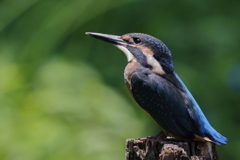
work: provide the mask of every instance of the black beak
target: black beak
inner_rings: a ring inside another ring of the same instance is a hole
[[[126,41],[122,40],[123,39],[119,36],[106,34],[98,33],[90,32],[86,32],[86,34],[98,39],[102,40],[109,43],[116,45],[125,45],[127,44]]]

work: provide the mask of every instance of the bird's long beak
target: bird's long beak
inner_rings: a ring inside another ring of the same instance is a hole
[[[113,44],[117,47],[124,52],[127,57],[129,63],[132,59],[134,59],[134,57],[130,51],[126,48],[128,45],[129,44],[120,37],[120,36],[105,34],[100,33],[86,32],[86,34],[96,38],[107,42]]]
[[[98,33],[90,32],[86,32],[86,34],[98,39],[102,40],[109,43],[119,46],[119,45],[123,46],[121,45],[126,45],[127,43],[119,36],[106,34]]]

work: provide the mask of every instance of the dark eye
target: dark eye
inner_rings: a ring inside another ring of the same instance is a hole
[[[142,41],[138,38],[133,38],[134,43],[137,44],[141,43]]]

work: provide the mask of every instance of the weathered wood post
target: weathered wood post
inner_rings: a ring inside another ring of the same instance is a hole
[[[217,150],[216,152],[215,144],[208,142],[193,142],[195,143],[188,142],[184,142],[173,140],[169,140],[157,142],[154,143],[154,140],[141,141],[136,139],[127,139],[126,144],[126,149],[125,160],[218,160]]]

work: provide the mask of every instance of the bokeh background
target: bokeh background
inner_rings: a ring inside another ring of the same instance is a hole
[[[132,99],[126,88],[123,78],[123,71],[127,62],[124,54],[113,46],[85,35],[85,32],[96,32],[120,35],[131,32],[143,32],[154,36],[162,40],[170,49],[173,55],[175,70],[185,83],[194,96],[212,125],[229,140],[227,146],[217,146],[220,159],[240,160],[240,154],[240,53],[240,29],[240,1],[236,0],[229,1],[225,0],[194,1],[186,0],[179,1],[169,0],[123,0],[119,1],[101,0],[0,0],[0,159],[7,160],[74,160],[78,159],[87,160],[105,160],[109,159],[120,160],[124,159],[125,147],[125,139],[130,138],[135,138],[158,134],[159,129],[152,119],[142,111]]]

